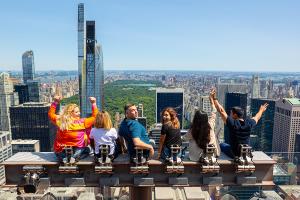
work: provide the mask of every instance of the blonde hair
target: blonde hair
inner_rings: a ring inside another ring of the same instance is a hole
[[[78,108],[78,105],[74,104],[69,104],[65,106],[63,110],[60,114],[58,120],[58,125],[59,127],[62,131],[67,130],[68,130],[68,128],[73,122],[72,115],[71,115],[75,108]]]
[[[98,128],[111,129],[113,127],[112,124],[111,118],[108,112],[104,111],[97,113],[94,126],[96,127],[94,128]]]

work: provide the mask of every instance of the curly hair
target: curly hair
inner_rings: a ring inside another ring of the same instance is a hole
[[[78,105],[74,104],[69,104],[65,106],[63,110],[60,114],[58,118],[58,125],[59,127],[62,131],[67,130],[68,130],[68,127],[72,124],[73,120],[71,116],[73,115],[71,115],[75,108],[78,108]]]
[[[176,110],[170,107],[168,107],[164,109],[161,113],[161,121],[163,125],[165,123],[163,119],[163,115],[166,111],[167,112],[170,114],[172,127],[177,129],[180,128],[180,123],[177,117],[177,112],[175,111]]]
[[[196,143],[201,149],[205,149],[207,145],[210,141],[210,132],[211,128],[208,122],[208,116],[206,112],[199,110],[198,109],[195,113],[191,127],[190,131],[191,131],[192,136]]]

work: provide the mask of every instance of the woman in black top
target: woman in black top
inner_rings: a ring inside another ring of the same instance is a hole
[[[162,121],[162,127],[159,145],[158,152],[158,158],[165,160],[171,157],[171,153],[170,149],[171,145],[176,145],[181,146],[182,141],[181,140],[180,127],[180,123],[177,117],[177,115],[176,111],[172,108],[168,107],[163,110],[161,115]]]

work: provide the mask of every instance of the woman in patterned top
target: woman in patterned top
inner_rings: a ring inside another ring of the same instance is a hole
[[[86,146],[89,144],[89,133],[91,128],[95,121],[95,117],[98,112],[96,104],[96,98],[92,97],[89,98],[92,105],[92,116],[88,118],[80,118],[80,112],[79,107],[75,104],[70,104],[66,105],[60,115],[55,115],[56,108],[62,98],[59,96],[55,96],[54,101],[51,105],[48,114],[49,118],[53,124],[55,124],[58,128],[54,144],[54,150],[59,161],[59,162],[63,162],[66,156],[64,151],[64,147],[72,147],[74,153],[70,161],[72,163],[76,162],[80,159],[86,157],[89,153],[89,147]]]

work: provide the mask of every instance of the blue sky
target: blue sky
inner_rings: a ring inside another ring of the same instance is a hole
[[[96,37],[103,47],[104,63],[105,69],[176,70],[265,71],[300,71],[300,0],[253,0],[249,1],[229,0],[217,1],[187,0],[90,0],[85,2],[85,20],[96,20]],[[32,48],[35,55],[36,70],[77,70],[77,7],[80,1],[68,0],[53,0],[49,1],[31,0],[21,1],[17,0],[1,1],[0,12],[0,70],[21,70],[21,57],[23,52]]]

